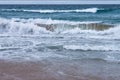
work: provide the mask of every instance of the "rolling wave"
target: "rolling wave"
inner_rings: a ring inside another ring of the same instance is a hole
[[[21,9],[2,9],[2,11],[16,11],[23,12],[21,11],[26,12],[33,12],[46,13],[65,13],[74,12],[79,13],[83,12],[90,13],[96,13],[98,9],[99,8],[88,8],[86,9],[82,9],[68,10],[35,10]]]
[[[0,21],[0,33],[14,33],[14,32],[22,34],[39,34],[41,32],[52,32],[67,33],[68,30],[68,32],[70,31],[72,33],[71,29],[72,30],[76,30],[74,29],[79,28],[81,30],[90,30],[88,29],[95,30],[99,30],[103,29],[98,27],[100,26],[106,29],[110,27],[109,25],[100,24],[100,21],[91,21],[79,22],[81,21],[76,22],[72,21],[60,20],[44,19],[15,19],[17,18],[9,19],[5,19],[1,18]],[[74,31],[76,32],[79,30]]]
[[[90,21],[84,22],[80,22],[68,21],[60,20],[44,19],[19,19],[15,18],[11,19],[6,19],[0,18],[0,34],[7,34],[11,35],[15,34],[19,35],[17,34],[27,35],[25,34],[29,35],[33,35],[48,34],[52,34],[50,33],[54,34],[58,33],[62,35],[64,34],[67,35],[65,34],[70,34],[74,35],[74,34],[78,35],[76,34],[82,34],[78,36],[81,36],[85,38],[91,38],[112,39],[112,38],[115,39],[120,39],[120,37],[117,35],[120,35],[120,26],[118,25],[114,27],[110,25],[102,24],[102,23],[98,21],[94,22],[95,21],[88,22]]]
[[[38,10],[33,9],[35,10],[29,9],[1,9],[1,11],[9,11],[22,12],[28,12],[41,13],[68,13],[72,12],[77,13],[97,13],[106,12],[113,11],[118,9],[120,8],[87,8],[85,9],[81,9],[67,10],[54,10],[50,9],[52,10],[48,9]]]

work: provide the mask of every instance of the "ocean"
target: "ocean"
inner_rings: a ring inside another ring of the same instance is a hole
[[[45,67],[46,72],[49,72],[56,79],[46,79],[44,78],[40,80],[119,80],[120,78],[120,67],[119,69],[120,63],[120,9],[120,5],[0,5],[0,60],[2,60],[9,61],[14,63],[35,62],[40,62],[44,63],[48,67]],[[13,78],[16,80],[23,80],[25,79],[21,79]],[[33,79],[27,79],[30,80],[35,80],[35,78]]]

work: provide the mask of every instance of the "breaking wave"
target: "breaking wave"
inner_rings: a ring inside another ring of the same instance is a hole
[[[58,33],[62,35],[71,34],[75,36],[80,36],[86,38],[93,38],[110,39],[120,39],[119,34],[120,36],[120,26],[118,25],[114,26],[103,24],[99,21],[94,21],[88,22],[90,21],[85,22],[81,22],[67,21],[60,20],[44,19],[18,19],[20,18],[6,19],[0,18],[0,34],[18,35],[18,34],[27,35],[32,35],[49,34],[54,34]]]
[[[0,58],[11,58],[15,59],[19,57],[19,58],[24,59],[22,58],[28,59],[29,58],[30,60],[35,58],[40,59],[42,55],[42,57],[51,57],[56,56],[54,57],[59,57],[61,56],[54,54],[52,55],[48,52],[51,51],[56,51],[63,50],[68,51],[66,50],[79,51],[87,51],[106,52],[120,52],[120,47],[119,42],[120,36],[119,38],[120,32],[120,25],[112,26],[101,23],[101,21],[96,21],[78,22],[62,20],[43,19],[26,19],[14,18],[10,19],[0,18],[0,38],[1,36],[0,47],[0,51],[3,51],[3,53],[1,53]],[[111,61],[109,60],[118,60],[113,58],[117,56],[109,55],[106,57],[105,55],[105,60]],[[32,35],[33,35],[31,38],[25,38],[27,37],[21,39],[21,35],[29,35],[28,37]],[[48,49],[48,51],[47,55],[43,52],[41,55],[39,51],[43,51],[45,50]],[[7,51],[12,51],[15,53],[13,54],[7,53]],[[6,35],[10,35],[10,38],[6,40],[6,37]],[[107,29],[102,30],[98,30],[102,27]],[[37,38],[33,40],[34,36],[36,37],[37,34]],[[53,38],[57,36],[58,37],[63,37],[61,38]],[[30,54],[26,54],[28,52],[27,51],[32,53]],[[32,54],[36,52],[37,51],[38,51],[37,54]],[[53,41],[55,42],[51,44],[51,41]],[[112,40],[113,39],[119,39],[117,40]],[[53,27],[50,29],[51,25]],[[51,40],[51,36],[52,38],[54,40]],[[27,55],[25,56],[23,58],[23,55]],[[2,36],[4,36],[5,38],[1,37]],[[93,40],[94,41],[89,41],[89,40]],[[54,46],[57,45],[58,47]],[[24,53],[24,54],[20,54],[22,53]],[[100,57],[99,57],[100,59],[102,58]],[[17,35],[18,37],[15,36]],[[108,39],[109,39],[111,40],[107,40]],[[27,40],[29,41],[24,41]],[[18,51],[13,51],[16,50]]]
[[[11,34],[9,33],[13,34],[11,33],[16,34],[34,34],[39,35],[41,33],[51,33],[50,29],[46,29],[52,24],[53,26],[60,27],[63,25],[64,28],[64,25],[69,25],[67,26],[72,25],[84,24],[95,23],[93,22],[79,22],[65,21],[58,20],[44,19],[27,19],[29,20],[23,19],[14,19],[16,18],[10,19],[6,19],[0,18],[0,34],[5,34],[5,33],[9,34],[7,33]]]
[[[0,21],[0,34],[10,34],[14,35],[23,34],[29,34],[33,35],[31,34],[37,35],[41,33],[48,33],[51,31],[47,31],[45,28],[39,27],[33,23],[29,22],[25,22],[19,21],[18,22],[13,19],[5,19],[1,18]]]
[[[81,12],[85,12],[89,13],[87,12],[91,13],[95,13],[98,12],[96,11],[100,9],[97,8],[89,8],[85,9],[81,9],[69,10],[35,10],[21,9],[2,9],[2,11],[18,11],[22,12],[20,11],[27,12],[33,12],[46,13],[64,13],[75,12],[79,13]]]
[[[71,13],[69,12],[78,13],[97,13],[106,12],[113,11],[118,9],[120,8],[87,8],[85,9],[81,9],[67,10],[60,10],[46,9],[37,10],[33,9],[35,10],[31,9],[1,9],[1,11],[9,11],[22,12],[27,12],[40,13]]]

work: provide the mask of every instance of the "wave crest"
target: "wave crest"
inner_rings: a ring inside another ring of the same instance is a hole
[[[68,9],[64,10],[56,9],[58,10],[54,9],[1,9],[1,11],[5,11],[12,12],[10,11],[19,12],[27,12],[40,13],[71,13],[69,12],[78,13],[97,13],[108,12],[120,9],[118,8],[98,8],[94,7],[96,8],[91,8],[77,9],[71,9],[71,10],[69,9],[67,10]]]
[[[41,33],[46,34],[46,33],[48,34],[52,34],[50,33],[55,34],[53,33],[58,34],[58,33],[62,35],[71,34],[75,36],[81,36],[85,38],[91,38],[112,39],[112,38],[115,39],[119,39],[120,37],[117,35],[120,35],[119,29],[120,31],[120,27],[119,25],[115,27],[109,25],[101,24],[102,23],[98,21],[94,22],[95,21],[88,22],[90,21],[84,22],[80,22],[68,21],[60,20],[44,19],[19,19],[15,18],[11,19],[6,19],[0,18],[0,34],[23,34],[36,35],[40,35]],[[101,28],[102,27],[104,28]]]
[[[27,12],[33,12],[46,13],[63,13],[76,12],[78,13],[83,12],[96,13],[98,9],[99,8],[89,8],[85,9],[81,9],[69,10],[35,10],[21,9],[2,9],[2,11],[19,11],[22,12],[20,11]]]

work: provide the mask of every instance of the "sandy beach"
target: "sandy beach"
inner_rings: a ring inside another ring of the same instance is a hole
[[[73,64],[67,63],[63,63],[60,61],[54,61],[52,64],[51,61],[43,60],[44,61],[32,62],[10,62],[1,60],[0,63],[0,80],[118,80],[120,77],[119,73],[120,73],[118,70],[120,70],[120,69],[118,66],[117,68],[113,66],[109,67],[106,67],[110,65],[109,64],[105,66],[106,65],[100,65],[102,66],[92,63],[94,62],[88,61],[90,62],[82,61],[86,63],[83,63],[79,64],[79,65],[75,63]],[[101,64],[104,64],[104,62],[101,62]],[[111,71],[108,70],[112,69],[111,70]],[[90,63],[92,64],[89,64]],[[109,73],[110,72],[112,73]],[[119,75],[116,75],[117,74]]]

